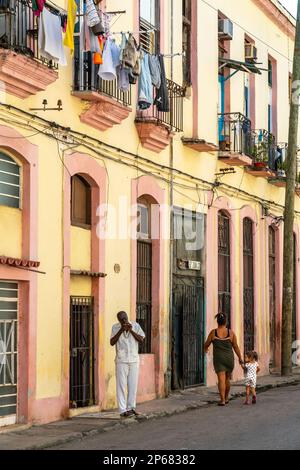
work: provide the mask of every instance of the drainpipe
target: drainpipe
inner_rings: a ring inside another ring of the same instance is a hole
[[[173,326],[173,269],[174,237],[174,218],[173,214],[174,194],[174,176],[173,172],[174,158],[174,152],[173,139],[170,140],[170,155],[169,159],[170,175],[169,208],[170,206],[170,232],[169,255],[169,328],[168,357],[168,365],[166,381],[166,390],[168,396],[171,391],[172,367],[172,348]],[[174,74],[173,59],[174,47],[173,43],[174,35],[174,0],[171,0],[171,28],[170,35],[171,51],[170,49],[171,57],[171,79],[173,82]]]

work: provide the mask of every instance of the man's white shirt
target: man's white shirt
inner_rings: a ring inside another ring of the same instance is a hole
[[[119,339],[116,344],[116,357],[115,361],[118,363],[135,363],[139,362],[139,354],[138,352],[139,348],[139,344],[137,340],[133,336],[130,331],[126,332],[125,330],[121,335]],[[145,334],[139,324],[135,322],[129,322],[132,326],[132,331],[141,337],[145,338]],[[111,333],[111,339],[118,333],[121,328],[121,324],[118,323],[113,325]]]

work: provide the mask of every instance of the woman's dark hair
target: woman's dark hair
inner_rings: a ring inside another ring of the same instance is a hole
[[[218,326],[222,326],[226,325],[227,319],[226,315],[223,313],[218,313],[215,317],[216,320],[218,324]]]

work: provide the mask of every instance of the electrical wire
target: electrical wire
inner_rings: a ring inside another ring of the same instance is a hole
[[[76,141],[78,146],[82,145],[83,147],[87,148],[92,152],[101,156],[102,163],[104,157],[116,163],[120,163],[131,167],[132,168],[137,169],[136,164],[126,162],[121,158],[112,157],[109,155],[104,155],[104,151],[102,148],[102,153],[98,152],[95,148],[87,144],[84,139],[88,138],[99,144],[118,151],[133,156],[135,160],[138,158],[148,164],[165,171],[169,171],[169,167],[165,165],[162,165],[140,156],[105,143],[87,135],[64,127],[52,122],[46,120],[38,116],[33,115],[35,120],[48,123],[48,127],[45,129],[40,131],[40,133],[58,140],[64,144],[66,144],[65,140],[60,139],[45,131],[51,127],[66,132]],[[267,200],[247,192],[247,191],[239,189],[239,197],[241,197],[248,201],[255,202],[271,207],[275,207],[279,210],[283,210],[284,206],[273,201]],[[212,191],[215,187],[215,183],[194,176],[177,169],[172,170],[176,173],[175,177],[186,177],[195,182],[203,184],[206,189]],[[233,197],[238,189],[225,183],[218,183],[218,186],[222,186],[222,190]],[[0,104],[10,110],[12,108],[24,114],[30,114],[20,109],[1,103]],[[153,176],[153,171],[149,171],[139,168],[139,170],[145,174]],[[156,175],[155,177],[165,181],[170,185],[170,181],[166,178]],[[29,121],[26,125],[33,129],[38,133],[38,130]],[[185,185],[186,189],[195,190],[195,186],[189,186]],[[81,136],[83,140],[77,139],[73,134]],[[295,215],[300,215],[300,211],[295,211]],[[181,184],[175,181],[174,184],[178,185]]]

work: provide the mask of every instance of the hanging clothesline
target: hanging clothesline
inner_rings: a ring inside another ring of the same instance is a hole
[[[145,34],[157,31],[156,27],[151,29],[147,30],[129,31],[125,31],[111,32],[108,34],[112,35],[116,35],[129,34],[134,35],[141,34]]]
[[[56,11],[64,15],[67,15],[67,11],[64,9],[60,7],[51,0],[47,0],[45,5],[47,8],[47,4],[49,7],[53,6],[53,9],[54,7]],[[104,15],[106,16],[117,15],[126,14],[126,10],[114,11],[109,11],[109,12],[101,10]],[[79,13],[75,16],[78,17],[84,17],[86,13],[80,14]]]

